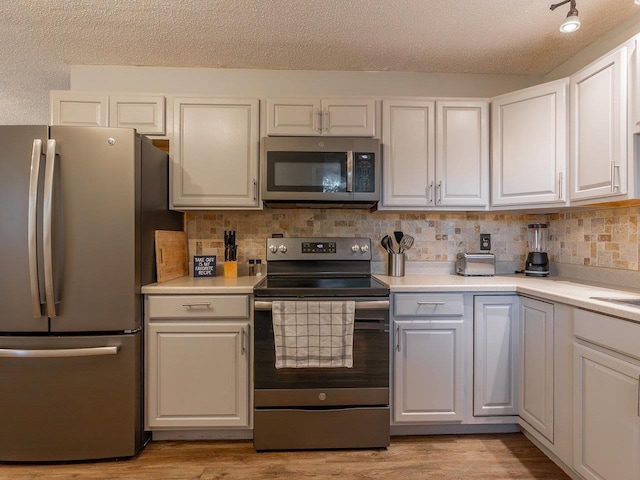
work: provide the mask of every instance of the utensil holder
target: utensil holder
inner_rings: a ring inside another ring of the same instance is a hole
[[[227,278],[236,278],[238,277],[237,268],[237,261],[228,261],[224,262],[224,277]]]
[[[405,275],[405,253],[388,253],[388,276],[401,277]]]

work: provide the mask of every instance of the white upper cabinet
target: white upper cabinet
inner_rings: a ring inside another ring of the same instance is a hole
[[[435,153],[435,101],[430,101],[384,100],[383,105],[383,186],[381,207],[420,208],[433,206],[433,200]]]
[[[571,200],[597,199],[627,194],[627,95],[628,53],[626,47],[622,47],[588,66],[570,78],[571,92]]]
[[[122,127],[135,128],[140,134],[155,135],[165,135],[165,100],[164,96],[126,96],[116,95],[109,98],[109,126],[114,127]]]
[[[489,111],[487,102],[470,100],[384,100],[382,109],[383,137],[383,196],[381,208],[416,210],[436,207],[484,207],[488,204],[489,190]]]
[[[438,206],[471,206],[486,207],[489,202],[489,103],[484,101],[450,100],[452,101],[436,101],[436,154],[434,203]]]
[[[138,133],[148,135],[165,135],[165,97],[161,95],[147,95],[143,94],[127,95],[113,95],[94,92],[51,91],[51,125],[119,127],[135,128]]]
[[[492,105],[492,159],[491,202],[493,206],[536,206],[563,205],[566,201],[566,164],[568,144],[567,135],[567,97],[568,79],[562,79],[493,98]]]
[[[174,123],[171,153],[172,209],[260,209],[258,189],[259,149],[259,130],[258,99],[217,98],[205,97],[175,97],[174,102]]]
[[[355,99],[351,98],[345,99],[340,98],[332,99],[308,98],[268,98],[267,103],[267,135],[272,136],[360,136],[373,137],[375,133],[375,103],[373,99]]]
[[[104,127],[109,126],[109,96],[96,93],[81,93],[69,91],[52,91],[50,95],[51,99],[51,125],[78,126],[97,126]]]

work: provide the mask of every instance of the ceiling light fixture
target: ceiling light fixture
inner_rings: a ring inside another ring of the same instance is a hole
[[[550,8],[553,11],[558,7],[567,3],[570,3],[570,9],[568,13],[566,18],[560,27],[560,31],[564,33],[570,33],[575,31],[579,29],[581,24],[578,15],[578,11],[576,7],[576,0],[564,0],[564,1],[551,5]]]

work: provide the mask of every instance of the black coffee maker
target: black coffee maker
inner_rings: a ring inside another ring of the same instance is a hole
[[[548,255],[546,251],[546,246],[548,235],[548,225],[539,223],[528,224],[528,246],[529,252],[527,256],[525,267],[525,275],[543,277],[549,275],[549,262]]]

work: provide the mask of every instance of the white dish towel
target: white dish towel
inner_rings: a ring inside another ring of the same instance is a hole
[[[353,334],[355,311],[355,301],[273,301],[272,312],[276,358],[275,368],[341,367],[353,368]]]

